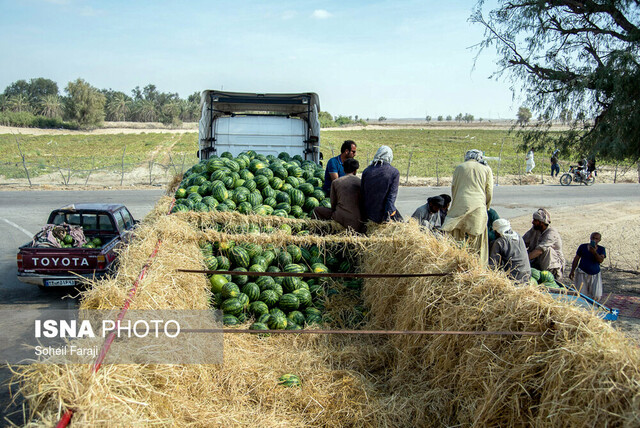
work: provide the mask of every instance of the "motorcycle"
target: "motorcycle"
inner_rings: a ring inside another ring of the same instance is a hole
[[[568,172],[563,174],[560,178],[560,184],[564,186],[568,186],[573,182],[580,184],[584,184],[588,186],[595,184],[595,170],[591,171],[586,171],[582,169],[577,166],[570,166]]]

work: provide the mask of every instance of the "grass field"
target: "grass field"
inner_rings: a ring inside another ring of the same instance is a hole
[[[523,173],[525,153],[517,148],[521,142],[515,135],[503,130],[461,129],[365,129],[359,130],[325,130],[321,136],[321,148],[325,161],[338,154],[342,142],[347,139],[357,141],[361,171],[372,158],[379,146],[385,144],[394,150],[394,164],[399,170],[403,178],[408,175],[412,177],[449,177],[456,165],[463,161],[464,153],[470,149],[482,150],[489,159],[489,163],[496,174],[505,175]],[[197,133],[188,133],[158,133],[91,135],[82,134],[66,135],[19,135],[18,139],[31,177],[57,172],[59,168],[74,170],[76,175],[82,175],[83,171],[100,169],[104,172],[120,173],[124,162],[126,172],[151,162],[168,166],[173,161],[172,170],[181,171],[183,161],[185,169],[197,161]],[[26,178],[15,135],[10,134],[0,134],[0,147],[3,157],[0,161],[0,176],[7,178]],[[550,153],[536,153],[536,174],[548,170]],[[568,162],[574,162],[578,159],[564,159]]]

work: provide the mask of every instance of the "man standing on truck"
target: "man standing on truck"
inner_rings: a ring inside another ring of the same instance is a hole
[[[460,242],[467,241],[469,247],[479,255],[482,265],[487,266],[489,256],[488,233],[487,227],[488,217],[487,211],[490,207],[493,194],[493,175],[491,169],[487,164],[481,151],[477,150],[468,150],[465,155],[465,161],[454,169],[452,183],[452,204],[441,230],[450,233],[455,240]]]
[[[347,140],[342,144],[340,155],[332,158],[327,162],[324,181],[323,190],[328,197],[330,196],[331,184],[336,179],[345,175],[344,167],[344,163],[347,159],[354,158],[356,154],[356,143],[351,140]]]

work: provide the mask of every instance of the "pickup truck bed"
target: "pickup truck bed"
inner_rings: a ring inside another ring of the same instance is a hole
[[[36,285],[40,287],[75,286],[83,282],[81,278],[94,279],[102,277],[112,270],[117,257],[117,249],[128,242],[130,232],[136,223],[124,205],[116,204],[77,204],[52,211],[47,224],[59,225],[64,223],[81,226],[87,238],[99,237],[102,242],[101,248],[87,248],[83,247],[61,248],[45,246],[35,246],[30,242],[20,247],[17,255],[18,279],[22,282]]]

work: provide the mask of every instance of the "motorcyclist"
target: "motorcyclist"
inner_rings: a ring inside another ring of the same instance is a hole
[[[578,162],[578,168],[577,172],[579,176],[582,181],[586,181],[587,178],[589,173],[588,168],[588,163],[586,158],[583,159],[579,161]]]

